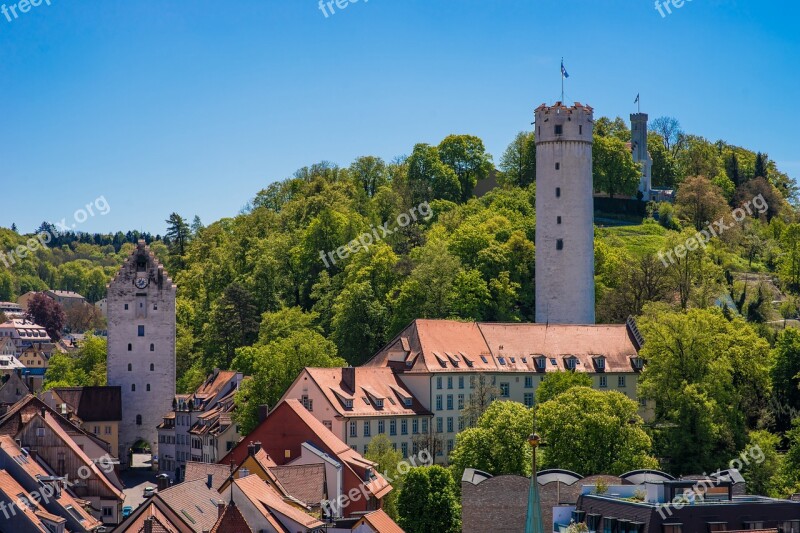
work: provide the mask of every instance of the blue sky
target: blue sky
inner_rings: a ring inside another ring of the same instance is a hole
[[[0,226],[18,225],[21,231],[32,232],[41,221],[72,220],[73,212],[103,195],[112,209],[104,216],[90,217],[77,228],[88,231],[144,230],[163,234],[166,217],[174,210],[188,218],[198,214],[205,223],[236,214],[259,189],[321,159],[347,166],[357,155],[378,155],[388,159],[409,153],[416,142],[436,143],[452,132],[481,136],[496,162],[516,132],[530,127],[534,107],[560,98],[559,62],[563,55],[570,74],[566,100],[591,104],[599,115],[628,117],[637,93],[642,93],[642,110],[654,116],[675,115],[689,132],[767,152],[791,177],[800,178],[800,160],[794,105],[800,94],[800,38],[796,29],[800,8],[794,0],[773,2],[692,0],[663,18],[650,0],[363,0],[325,17],[315,0],[206,1],[50,0],[10,20],[0,17]],[[10,7],[20,0],[0,0]]]

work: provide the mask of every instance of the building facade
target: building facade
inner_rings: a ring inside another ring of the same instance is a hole
[[[641,173],[640,182],[638,190],[642,195],[642,201],[650,201],[652,198],[652,167],[653,163],[648,148],[648,115],[645,113],[636,113],[630,115],[631,125],[631,148],[634,160],[641,169]]]
[[[535,317],[537,323],[552,324],[595,324],[593,176],[592,172],[593,108],[577,103],[571,107],[558,102],[553,106],[542,105],[535,110],[536,146],[536,228],[535,232],[536,252]]]
[[[108,385],[121,387],[122,419],[119,426],[119,458],[127,466],[133,446],[147,444],[154,454],[158,453],[157,427],[162,421],[163,414],[171,410],[176,388],[176,368],[175,351],[176,329],[175,302],[177,288],[157,259],[141,240],[108,286],[108,364],[107,369]]]

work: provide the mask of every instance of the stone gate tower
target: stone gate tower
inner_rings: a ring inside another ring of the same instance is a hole
[[[558,102],[553,106],[541,105],[535,112],[536,160],[536,217],[535,302],[536,322],[560,324],[595,324],[593,192],[592,155],[593,131],[593,108],[576,103],[572,108]]]
[[[107,304],[108,330],[108,353],[107,370],[108,386],[121,386],[122,418],[119,428],[119,459],[125,467],[128,463],[128,450],[137,442],[143,440],[150,444],[153,454],[157,454],[157,425],[162,422],[163,415],[171,410],[176,390],[176,357],[175,353],[176,333],[176,286],[144,241],[139,241],[136,248],[127,259],[108,287]]]

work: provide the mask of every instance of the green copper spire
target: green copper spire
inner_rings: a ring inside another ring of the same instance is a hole
[[[539,434],[533,433],[528,437],[528,443],[532,448],[532,467],[531,482],[529,492],[527,512],[526,520],[525,533],[545,533],[543,525],[542,518],[541,503],[537,476],[536,453],[541,441]]]

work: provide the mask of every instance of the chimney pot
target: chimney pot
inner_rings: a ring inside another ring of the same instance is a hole
[[[247,450],[248,448],[248,456],[254,456],[256,452],[255,445],[252,441],[248,444]]]
[[[350,366],[342,369],[342,380],[345,386],[348,387],[351,392],[355,392],[356,371],[354,367]]]
[[[207,486],[209,489],[213,488],[213,476],[212,474],[208,474],[207,477]]]
[[[262,444],[260,441],[256,441],[254,444],[254,449],[255,453],[259,452],[261,449]]]
[[[153,525],[152,518],[150,517],[145,519],[144,524],[144,533],[153,533]]]
[[[267,417],[269,413],[269,406],[265,404],[263,404],[259,406],[258,411],[258,419],[259,423],[264,421]]]
[[[223,514],[225,509],[225,505],[224,502],[220,501],[219,500],[217,504],[218,512],[218,518],[220,518]]]

